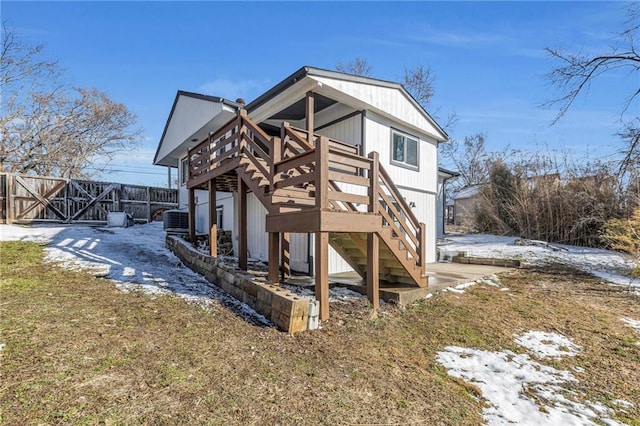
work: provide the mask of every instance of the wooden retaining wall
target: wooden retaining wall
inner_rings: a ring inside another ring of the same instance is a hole
[[[126,212],[131,214],[137,222],[150,222],[167,209],[178,208],[178,190],[164,188],[95,181],[0,173],[0,223],[26,223],[43,222],[66,223],[85,222],[106,223],[108,212]]]

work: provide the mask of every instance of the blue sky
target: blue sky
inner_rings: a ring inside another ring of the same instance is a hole
[[[542,49],[561,46],[588,53],[606,51],[625,16],[625,4],[620,2],[339,2],[232,2],[2,2],[2,19],[33,44],[44,44],[46,57],[58,59],[75,86],[93,86],[108,93],[115,100],[125,103],[137,116],[145,136],[139,148],[117,158],[110,168],[128,173],[109,173],[99,177],[114,181],[166,186],[166,169],[150,165],[177,90],[195,91],[233,99],[244,97],[248,102],[305,64],[332,70],[338,61],[346,62],[357,56],[366,58],[373,67],[373,77],[400,81],[405,66],[430,65],[437,78],[430,112],[443,119],[454,110],[459,121],[449,135],[458,139],[485,131],[489,150],[500,150],[506,147],[533,150],[544,147],[581,154],[589,150],[593,157],[606,157],[615,152],[622,103],[637,86],[638,80],[625,73],[612,74],[596,81],[559,124],[549,127],[557,110],[545,110],[539,106],[555,94],[543,77],[555,64]]]

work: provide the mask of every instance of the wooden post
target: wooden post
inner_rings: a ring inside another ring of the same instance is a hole
[[[369,172],[369,186],[368,191],[369,201],[368,212],[376,214],[378,213],[379,204],[378,200],[379,184],[379,155],[376,151],[369,153],[369,157],[373,160],[371,168]]]
[[[282,157],[282,141],[284,140],[283,136],[279,141],[277,137],[271,137],[271,150],[270,175],[269,190],[272,194],[275,190],[275,183],[279,180],[276,175],[275,169],[275,165],[281,161]],[[281,128],[281,137],[284,133],[284,128]]]
[[[314,113],[315,109],[314,104],[314,92],[310,91],[306,93],[306,127],[308,134],[308,140],[310,145],[313,146],[314,144],[314,139],[313,135],[314,129]]]
[[[284,280],[290,277],[290,233],[286,232],[281,233],[281,261],[282,279]]]
[[[14,176],[16,175],[11,174],[7,174],[6,177],[6,224],[12,224],[14,219],[14,199],[13,195],[14,181]]]
[[[318,145],[315,147],[316,155],[315,174],[316,172],[315,193],[315,204],[317,208],[324,209],[328,208],[328,173],[329,169],[328,165],[329,159],[329,143],[327,137],[321,136],[319,139]]]
[[[213,257],[217,257],[217,206],[216,177],[210,179],[208,185],[209,201],[209,234],[210,256]]]
[[[151,204],[151,189],[147,185],[146,190],[146,197],[147,217],[147,223],[150,223],[152,219]]]
[[[376,233],[367,233],[367,270],[366,274],[367,286],[367,296],[375,311],[379,308],[379,239]]]
[[[329,319],[329,293],[328,270],[328,232],[315,232],[315,296],[320,305],[319,319],[322,321]]]
[[[247,112],[244,108],[238,109],[238,125],[237,123],[238,129],[238,155],[241,156],[243,155],[243,151],[247,149],[247,144],[245,140],[246,127],[243,120],[247,117]]]
[[[196,216],[195,195],[195,188],[188,188],[188,213],[189,235],[189,240],[192,244],[196,244],[196,227],[195,220],[196,222],[195,214]]]
[[[268,262],[268,280],[274,283],[279,283],[279,267],[280,249],[279,245],[280,241],[280,234],[277,232],[270,232],[268,236],[269,255]]]
[[[426,272],[426,226],[424,223],[420,223],[420,234],[418,240],[420,245],[419,249],[420,259],[420,263],[423,276]]]
[[[372,305],[374,310],[379,309],[379,237],[373,232],[367,233],[367,269],[366,273],[367,287],[367,296]],[[368,193],[369,199],[368,212],[378,215],[379,203],[378,199],[379,187],[379,155],[376,151],[369,153],[369,158],[373,159],[369,175],[369,184]]]
[[[238,207],[239,220],[238,241],[238,263],[240,269],[247,270],[247,241],[248,237],[247,228],[247,186],[240,176],[238,174],[238,194],[239,198]]]

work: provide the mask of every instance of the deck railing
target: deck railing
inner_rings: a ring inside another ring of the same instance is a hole
[[[220,129],[189,151],[189,179],[195,183],[204,183],[210,174],[233,159],[240,157],[246,163],[250,163],[263,180],[267,181],[265,194],[260,194],[260,199],[265,200],[268,194],[271,206],[264,206],[271,212],[290,212],[315,209],[351,212],[368,212],[382,216],[383,226],[390,228],[392,237],[397,238],[417,264],[425,267],[425,225],[419,222],[412,210],[380,162],[377,153],[373,152],[367,157],[358,155],[358,147],[314,133],[310,139],[308,131],[295,128],[284,122],[281,127],[280,137],[269,136],[249,118],[242,109],[237,115]]]

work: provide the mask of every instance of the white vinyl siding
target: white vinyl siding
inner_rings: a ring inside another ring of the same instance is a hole
[[[174,152],[184,143],[186,139],[222,111],[222,105],[219,103],[183,95],[179,97],[171,118],[171,125],[167,128],[158,151],[156,160],[160,161],[166,157],[171,157],[177,154]]]

